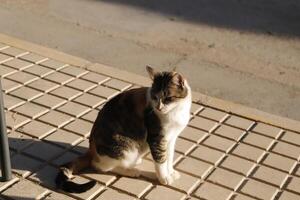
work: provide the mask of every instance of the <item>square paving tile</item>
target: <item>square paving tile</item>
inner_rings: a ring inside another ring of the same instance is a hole
[[[97,96],[85,93],[84,94],[80,96],[73,100],[75,102],[80,103],[84,105],[88,106],[92,108],[95,108],[100,105],[104,103],[105,101],[106,100],[102,98]]]
[[[282,170],[286,172],[291,172],[291,171],[294,167],[296,165],[296,161],[286,157],[272,153],[270,153],[262,163],[268,166],[273,167],[277,169]]]
[[[28,54],[28,51],[14,47],[7,47],[9,48],[1,49],[0,52],[8,55],[10,56],[19,57],[20,57],[20,56]]]
[[[55,144],[61,146],[65,148],[68,148],[74,145],[75,145],[82,140],[82,137],[78,135],[71,132],[59,129],[44,138],[43,140],[54,143]]]
[[[9,79],[4,78],[2,79],[1,80],[2,86],[2,90],[7,93],[8,92],[9,92],[18,88],[22,86],[21,84],[14,81],[9,80]]]
[[[97,95],[101,97],[103,97],[107,99],[109,99],[115,96],[119,93],[119,91],[111,88],[105,87],[101,85],[98,85],[97,87],[89,91],[89,93]]]
[[[147,191],[152,187],[152,184],[150,182],[143,180],[142,180],[135,178],[121,177],[118,181],[113,184],[113,186],[124,191],[129,193],[139,198]]]
[[[117,179],[117,178],[114,174],[108,173],[104,173],[92,171],[93,172],[87,171],[83,171],[81,175],[90,179],[96,180],[96,181],[101,183],[102,184],[106,186],[110,185],[111,183]]]
[[[244,143],[250,144],[261,148],[267,150],[271,147],[274,142],[274,140],[272,138],[257,134],[253,132],[249,132],[243,140]]]
[[[192,156],[213,164],[215,165],[221,161],[224,157],[226,155],[222,152],[202,145],[198,147],[189,155]]]
[[[292,191],[295,192],[299,193],[300,195],[300,186],[299,188],[300,182],[300,178],[298,177],[292,177],[292,178],[288,185],[287,184],[287,189]]]
[[[19,177],[18,179],[15,175],[12,175],[12,179],[9,181],[4,182],[0,182],[0,192],[6,189],[18,181],[19,181]]]
[[[29,52],[31,53],[29,53],[25,55],[20,57],[20,59],[28,61],[36,64],[44,61],[48,59],[48,58],[45,57],[34,53]]]
[[[97,110],[93,110],[95,109],[92,110],[86,114],[81,117],[81,118],[89,121],[93,123],[94,123],[98,115],[99,111]]]
[[[251,179],[249,180],[248,180],[246,184],[241,188],[241,192],[252,196],[260,199],[269,200],[273,199],[276,196],[277,192],[277,188],[255,180]]]
[[[221,168],[217,168],[209,175],[208,180],[209,180],[214,183],[221,185],[222,185],[231,189],[236,190],[240,185],[244,179],[244,176],[229,171]]]
[[[42,106],[40,106],[34,103],[28,102],[26,102],[26,103],[12,110],[15,112],[17,112],[28,117],[32,118],[36,118],[48,112],[48,109]]]
[[[222,121],[227,115],[227,113],[217,110],[210,108],[205,108],[205,109],[201,111],[198,115],[208,118],[209,118],[216,121]]]
[[[0,77],[4,77],[14,73],[18,71],[17,70],[13,68],[2,65],[0,65]],[[0,55],[1,57],[1,53]]]
[[[120,91],[124,91],[133,85],[131,84],[120,80],[114,79],[110,79],[110,80],[105,82],[104,84],[103,82],[103,85],[108,86],[112,88],[116,89]]]
[[[70,100],[75,98],[82,94],[82,92],[78,90],[70,88],[71,87],[62,86],[50,92],[50,94],[52,94],[59,97],[63,98],[67,100]]]
[[[70,115],[77,117],[79,117],[84,114],[88,112],[89,110],[90,112],[90,108],[87,107],[77,103],[71,102],[70,102],[66,103],[66,104],[62,106],[57,108],[57,110],[61,111]]]
[[[196,143],[191,142],[187,140],[181,138],[177,138],[176,143],[175,149],[176,151],[185,155],[187,155],[190,151],[196,147]]]
[[[6,126],[12,129],[15,129],[23,125],[24,124],[28,123],[30,120],[31,119],[27,117],[19,114],[15,112],[9,111],[8,110],[5,114],[6,122]]]
[[[54,72],[55,72],[55,71],[46,67],[43,67],[39,65],[33,65],[33,66],[26,68],[24,71],[28,73],[32,74],[36,76],[43,77]]]
[[[177,200],[181,200],[185,199],[185,195],[182,193],[163,186],[157,185],[159,186],[157,186],[151,190],[151,192],[146,195],[145,199],[150,200],[155,200],[168,199]]]
[[[89,81],[88,81],[81,79],[76,79],[72,81],[66,84],[66,85],[75,89],[77,89],[85,92],[97,86],[96,84]]]
[[[214,132],[216,134],[233,140],[238,141],[239,141],[241,137],[245,134],[245,131],[239,129],[224,125],[222,125],[218,127]]]
[[[175,189],[179,190],[185,193],[190,194],[199,184],[201,179],[195,177],[190,175],[183,172],[180,172],[180,179],[176,180],[170,187],[174,188]]]
[[[210,147],[212,147],[222,151],[227,152],[235,145],[235,142],[231,140],[217,136],[213,135],[211,135],[202,143]]]
[[[76,120],[72,122],[65,126],[64,125],[64,129],[66,129],[66,130],[74,132],[85,137],[87,137],[89,135],[93,125],[92,123],[79,119],[76,119]]]
[[[22,180],[14,185],[3,192],[0,194],[4,197],[7,197],[15,199],[39,199],[44,196],[48,193],[48,190],[47,189],[40,186],[39,185],[25,179]]]
[[[286,180],[288,176],[289,175],[278,170],[273,169],[269,167],[264,166],[260,166],[255,172],[252,176],[253,177],[260,180],[273,184],[279,187],[282,187],[283,184]]]
[[[13,57],[0,53],[0,63],[6,62],[7,61],[13,59]]]
[[[45,200],[74,200],[74,198],[69,196],[65,194],[52,191],[51,192],[48,196],[47,194],[47,198],[46,196]]]
[[[68,65],[65,63],[60,62],[55,60],[49,59],[48,60],[41,62],[40,65],[45,66],[49,68],[51,68],[57,70],[58,70],[63,68]]]
[[[33,65],[32,63],[16,58],[12,59],[8,61],[3,63],[3,65],[4,65],[14,68],[18,70],[22,70]]]
[[[202,198],[212,200],[228,200],[230,197],[232,193],[233,192],[228,189],[224,188],[220,186],[215,185],[211,183],[205,182],[200,187],[195,193],[196,196]]]
[[[187,126],[180,134],[179,137],[190,140],[196,143],[198,143],[202,141],[203,139],[207,137],[208,133],[204,131],[197,129]]]
[[[12,131],[12,132],[8,134],[8,140],[10,149],[13,149],[17,151],[20,151],[29,145],[34,141],[32,137],[28,136],[17,131]]]
[[[42,166],[43,162],[36,160],[27,156],[21,154],[17,154],[11,158],[11,163],[12,171],[22,176],[22,177],[26,177],[38,170],[41,166]]]
[[[264,135],[274,138],[278,138],[280,134],[281,131],[282,130],[276,127],[261,123],[258,123],[252,130],[252,131],[263,134]]]
[[[259,162],[263,157],[265,155],[265,151],[261,149],[245,144],[241,143],[232,151],[232,154],[240,156],[255,162]]]
[[[27,101],[30,101],[42,95],[43,93],[37,90],[29,88],[30,87],[21,87],[9,93],[10,94],[14,96],[18,97]]]
[[[81,142],[72,149],[74,151],[78,153],[82,154],[86,153],[89,147],[89,141],[90,140],[86,139],[85,140]]]
[[[92,72],[90,72],[86,74],[79,78],[83,79],[99,84],[103,83],[104,82],[109,80],[110,78],[106,76],[96,73]]]
[[[195,115],[203,109],[204,109],[204,107],[198,104],[192,103],[191,108],[191,114]]]
[[[283,137],[279,138],[284,141],[298,145],[299,145],[300,138],[300,134],[295,132],[287,131],[281,136]]]
[[[272,148],[272,152],[275,152],[291,158],[296,159],[298,160],[300,157],[300,147],[298,146],[297,146],[283,142],[277,142],[275,146]]]
[[[33,102],[34,102],[41,105],[45,106],[45,107],[53,109],[67,102],[68,101],[62,98],[58,97],[57,97],[53,95],[48,94],[44,94],[44,95],[33,100]]]
[[[135,200],[136,198],[132,196],[130,196],[124,193],[122,193],[116,190],[110,189],[108,189],[104,191],[100,196],[95,199],[98,200],[109,200],[107,199],[112,200]]]
[[[53,73],[52,73],[44,77],[46,79],[50,81],[52,81],[58,84],[65,84],[73,80],[74,78],[75,80],[75,78],[69,75],[63,73],[57,72]]]
[[[248,130],[248,129],[254,122],[250,120],[236,116],[232,115],[230,117],[226,119],[225,123],[229,125],[230,125],[241,128],[247,130]]]
[[[21,99],[7,94],[3,94],[4,103],[4,107],[8,110],[10,110],[21,105],[25,103],[25,101]]]
[[[29,155],[45,161],[48,161],[56,157],[63,152],[64,149],[61,148],[46,142],[40,141],[36,141],[31,145],[22,151]]]
[[[73,66],[67,66],[60,70],[60,72],[66,73],[67,74],[78,78],[79,77],[87,73],[88,73],[88,71],[82,68]]]
[[[34,120],[30,122],[23,126],[18,129],[20,132],[25,133],[39,139],[44,137],[55,130],[55,127],[52,126],[48,124]]]
[[[18,72],[12,74],[8,76],[7,77],[7,78],[17,82],[21,84],[27,84],[34,81],[38,79],[39,77],[36,76],[22,71],[18,71]]]
[[[176,168],[185,172],[201,178],[202,178],[207,175],[207,174],[212,168],[214,166],[207,163],[190,157],[187,157],[177,165]]]
[[[221,164],[221,166],[229,170],[231,170],[244,175],[249,175],[254,168],[255,167],[255,163],[249,161],[235,156],[228,156]]]
[[[39,120],[52,125],[58,128],[59,128],[70,122],[74,119],[72,116],[65,114],[64,113],[53,110],[51,110],[51,111],[42,116],[38,118]]]
[[[214,121],[210,120],[200,117],[197,117],[193,118],[189,124],[190,125],[194,127],[199,128],[201,129],[209,132],[214,129],[217,125],[218,124]]]
[[[38,80],[28,84],[28,87],[30,87],[43,92],[48,92],[55,89],[59,87],[59,85],[50,81],[44,80],[45,79],[40,79]]]
[[[283,192],[279,198],[279,200],[298,200],[299,199],[299,195],[297,195],[297,194],[286,191],[283,191]]]

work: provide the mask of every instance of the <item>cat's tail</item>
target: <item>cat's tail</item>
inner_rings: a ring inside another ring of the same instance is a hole
[[[65,164],[60,167],[60,170],[56,177],[55,181],[57,188],[67,192],[76,193],[81,193],[86,191],[92,188],[96,183],[97,182],[93,180],[83,184],[79,184],[71,181],[70,178],[71,178],[73,173],[77,173],[81,170],[90,166],[91,161],[91,157],[89,153],[86,154],[80,157],[69,163]]]

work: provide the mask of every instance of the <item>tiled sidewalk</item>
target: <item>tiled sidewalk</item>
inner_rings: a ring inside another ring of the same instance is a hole
[[[91,64],[67,55],[63,55],[53,50],[43,48],[39,54],[35,53],[40,48],[34,45],[14,39],[6,40],[0,37],[0,74],[3,87],[9,141],[11,150],[11,158],[14,178],[6,183],[0,183],[0,199],[45,199],[49,200],[70,199],[125,200],[133,199],[166,200],[200,199],[219,200],[233,199],[238,200],[265,199],[300,200],[300,130],[288,119],[275,118],[274,123],[267,120],[271,125],[258,121],[259,117],[263,119],[265,115],[249,118],[253,113],[246,117],[240,115],[249,111],[241,107],[229,109],[226,103],[218,107],[208,100],[200,101],[195,96],[193,104],[190,123],[177,140],[175,159],[175,168],[181,172],[181,179],[170,186],[162,186],[146,177],[137,179],[117,176],[110,174],[96,174],[92,172],[87,172],[75,178],[75,182],[84,182],[88,179],[95,179],[99,183],[91,190],[82,194],[61,193],[55,189],[53,181],[59,165],[85,152],[88,146],[88,139],[92,124],[98,112],[106,101],[121,92],[148,83],[138,76],[124,72],[116,73],[114,69],[105,66]],[[139,168],[146,172],[153,172],[153,166],[150,155],[147,155]],[[91,72],[101,67],[100,73]],[[283,124],[275,124],[279,120]]]

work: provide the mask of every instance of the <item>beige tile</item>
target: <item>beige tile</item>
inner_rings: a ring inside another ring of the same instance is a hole
[[[180,172],[180,179],[176,180],[170,187],[171,187],[177,190],[180,190],[185,193],[189,194],[197,187],[201,180],[195,177],[190,175],[183,172]]]
[[[292,177],[291,181],[290,182],[287,186],[287,189],[298,193],[300,194],[300,186],[299,188],[300,184],[300,178],[298,177]]]
[[[207,137],[208,133],[204,131],[190,127],[189,126],[185,128],[179,136],[182,138],[190,140],[197,143],[201,142],[203,139]]]
[[[268,166],[276,168],[284,171],[289,172],[293,169],[296,164],[296,161],[286,157],[272,153],[270,153],[262,163]]]
[[[64,68],[59,71],[75,77],[79,77],[83,75],[88,73],[88,71],[82,68],[73,66],[68,66]]]
[[[228,189],[224,188],[220,186],[215,185],[211,183],[205,182],[200,187],[195,193],[196,196],[202,198],[212,200],[228,200],[230,197],[232,193],[233,192]]]
[[[231,199],[234,200],[257,200],[255,198],[241,194],[237,194]]]
[[[2,79],[1,80],[2,86],[2,90],[7,93],[8,92],[9,92],[18,88],[22,86],[21,84],[14,81],[9,80],[5,78],[4,78]]]
[[[257,134],[253,132],[249,132],[243,140],[244,143],[250,144],[264,149],[269,150],[269,149],[272,145],[274,141],[272,138],[266,137],[262,135]]]
[[[4,190],[12,185],[18,181],[19,181],[19,177],[18,179],[13,173],[12,175],[12,179],[9,181],[4,182],[0,182],[0,192]]]
[[[185,195],[182,193],[163,186],[157,185],[156,187],[151,190],[151,192],[146,195],[145,199],[148,200],[155,200],[168,199],[177,200],[181,200],[185,199]]]
[[[30,118],[26,117],[15,112],[9,111],[8,110],[5,114],[6,118],[6,126],[12,129],[15,129],[30,121]]]
[[[299,145],[300,138],[300,134],[298,133],[293,132],[289,131],[286,131],[281,138],[281,140],[291,143],[298,145]]]
[[[28,87],[30,87],[43,92],[48,92],[55,89],[59,87],[59,85],[50,81],[49,81],[42,79],[38,79],[38,80],[28,84]]]
[[[10,47],[8,48],[7,48],[0,50],[0,52],[11,56],[19,57],[23,55],[27,54],[29,53],[25,50],[14,47]]]
[[[73,161],[79,157],[79,155],[70,151],[67,151],[67,152],[63,154],[57,158],[50,162],[53,164],[57,166],[58,167],[65,164],[70,162]],[[81,171],[80,174],[81,176]]]
[[[214,165],[218,163],[224,158],[225,154],[223,152],[213,149],[200,145],[202,146],[197,147],[190,155],[192,156],[208,162],[214,164]]]
[[[21,154],[17,154],[11,158],[11,163],[12,171],[22,176],[22,177],[26,177],[38,170],[42,165],[43,163],[39,161],[29,157]]]
[[[244,176],[229,171],[221,168],[218,168],[212,172],[208,178],[208,180],[209,180],[214,183],[219,184],[232,189],[235,190],[238,188],[244,179]]]
[[[85,93],[84,94],[80,96],[73,100],[75,102],[80,103],[84,105],[88,106],[92,108],[95,108],[100,105],[104,103],[105,101],[105,99],[100,97]]]
[[[86,153],[89,147],[89,141],[90,140],[86,139],[85,140],[76,145],[72,150],[78,153],[82,154]]]
[[[191,108],[191,114],[195,115],[203,109],[204,107],[198,104],[192,103]]]
[[[263,134],[264,135],[274,138],[278,138],[279,134],[280,136],[281,129],[280,129],[276,127],[261,123],[258,123],[252,130],[252,131]]]
[[[87,178],[95,180],[106,186],[110,185],[111,183],[117,179],[117,177],[115,175],[108,173],[94,172],[96,171],[91,172],[86,171],[82,172],[82,176],[87,177]]]
[[[217,128],[214,132],[216,134],[227,138],[232,139],[236,141],[239,141],[241,137],[245,134],[245,131],[239,129],[224,125],[221,125],[221,126]]]
[[[119,93],[119,91],[117,90],[106,87],[100,85],[95,88],[89,91],[89,93],[97,95],[103,97],[107,99],[109,99],[113,97]]]
[[[274,198],[276,194],[277,190],[277,188],[266,184],[252,179],[251,179],[241,188],[241,192],[245,193],[257,198],[266,200],[270,199],[270,200]]]
[[[190,174],[192,174],[201,178],[202,178],[211,170],[213,166],[209,164],[204,162],[190,157],[187,157],[177,165],[176,168]]]
[[[75,98],[82,94],[82,92],[78,90],[70,88],[71,87],[62,86],[50,92],[50,94],[52,94],[65,99],[70,100]]]
[[[22,60],[18,59],[19,58],[16,58],[12,59],[2,64],[13,68],[14,68],[18,70],[22,70],[33,65],[32,63]]]
[[[9,134],[8,135],[8,140],[10,148],[16,150],[16,151],[20,151],[29,145],[34,141],[32,137],[25,135],[17,131],[13,131]]]
[[[51,126],[48,124],[33,120],[25,125],[17,129],[21,132],[24,133],[25,133],[31,136],[39,139],[44,137],[55,130],[55,127]]]
[[[41,105],[45,106],[45,107],[53,109],[67,102],[68,101],[59,97],[54,96],[49,94],[44,94],[44,95],[40,97],[33,100],[33,102],[34,102]]]
[[[253,169],[255,167],[255,163],[249,161],[235,156],[228,156],[221,164],[221,166],[227,169],[234,171],[238,173],[240,173],[244,175],[249,175],[249,174]]]
[[[83,79],[99,84],[103,83],[104,82],[109,80],[110,78],[106,76],[92,72],[90,72],[86,74],[79,78]]]
[[[74,119],[72,116],[66,114],[53,110],[51,110],[51,111],[40,117],[38,119],[44,122],[52,125],[59,128],[63,126],[68,123]]]
[[[283,142],[277,142],[275,146],[272,149],[272,151],[283,155],[291,158],[298,159],[300,158],[300,147],[298,146],[297,146]]]
[[[41,141],[37,140],[39,141],[34,141],[31,145],[23,150],[25,153],[36,158],[46,161],[53,159],[63,153],[64,149],[46,142]]]
[[[199,128],[206,131],[210,131],[214,128],[216,127],[217,123],[211,120],[208,120],[204,118],[200,117],[196,117],[194,118],[193,118],[189,124],[190,125],[194,127]]]
[[[248,129],[254,122],[250,120],[236,116],[232,115],[227,119],[226,119],[225,123],[233,126],[238,127],[243,129],[248,130]]]
[[[80,90],[85,92],[97,86],[96,84],[89,81],[88,81],[81,79],[76,79],[66,84],[67,86]]]
[[[79,117],[84,114],[88,112],[89,110],[90,112],[90,108],[87,107],[79,104],[77,103],[71,102],[69,102],[64,105],[56,109],[58,110],[73,116],[78,117]]]
[[[4,66],[5,65],[0,65],[0,77],[4,77],[16,72],[17,72],[17,70],[10,67]]]
[[[135,178],[121,177],[118,181],[113,184],[113,186],[124,191],[129,193],[139,198],[152,187],[152,184],[150,182],[143,180]]]
[[[43,93],[37,90],[29,88],[30,87],[21,87],[17,89],[12,91],[12,92],[9,93],[12,95],[18,97],[27,101],[30,101],[42,95]]]
[[[227,113],[217,110],[210,108],[205,108],[205,109],[201,111],[198,115],[208,118],[213,119],[211,120],[222,121],[227,115]]]
[[[92,199],[104,189],[104,187],[102,185],[98,184],[97,183],[94,187],[87,191],[82,193],[70,193],[74,196],[81,199],[88,200]],[[89,180],[83,177],[78,176],[74,176],[76,177],[71,181],[75,181],[74,182],[82,184],[87,182],[91,180]]]
[[[185,155],[187,155],[190,151],[196,147],[196,143],[191,142],[187,140],[181,138],[177,138],[176,143],[175,149],[176,151],[181,153]]]
[[[43,140],[54,143],[55,144],[63,147],[68,148],[72,146],[77,144],[78,143],[82,140],[82,137],[78,135],[68,131],[64,131],[64,130],[59,129],[57,130],[46,137]]]
[[[68,65],[66,64],[55,60],[49,59],[48,60],[41,62],[40,65],[45,66],[49,68],[51,68],[57,70],[64,68],[64,67]]]
[[[297,194],[286,191],[283,191],[283,192],[279,198],[279,200],[299,200],[300,196],[300,195],[297,195]]]
[[[288,175],[288,174],[282,172],[278,170],[273,169],[269,167],[264,166],[260,166],[255,172],[252,176],[255,178],[256,178],[265,182],[267,182],[275,185],[279,187],[282,187],[282,185],[286,179]]]
[[[55,71],[46,67],[45,67],[38,65],[33,65],[33,66],[26,68],[24,71],[28,73],[32,74],[36,76],[43,77],[54,72],[55,72]]]
[[[21,99],[7,94],[3,94],[4,103],[4,107],[8,110],[10,110],[21,105],[25,103],[26,102]]]
[[[22,180],[6,190],[0,194],[4,197],[8,197],[16,199],[39,199],[48,193],[48,191],[47,189],[40,186],[39,185],[25,179]]]
[[[33,53],[30,52],[30,53],[20,57],[22,59],[33,63],[37,63],[36,64],[44,61],[48,59],[48,58],[45,57],[37,54]]]
[[[56,189],[55,178],[53,177],[56,177],[58,172],[58,169],[52,166],[48,165],[45,166],[30,176],[29,179],[33,180],[38,182],[44,186],[51,188]]]
[[[89,121],[93,123],[94,123],[98,115],[99,111],[97,110],[93,110],[95,109],[92,110],[88,113],[82,116],[81,118]]]
[[[57,72],[53,73],[51,73],[51,74],[44,77],[46,79],[54,82],[60,84],[65,84],[73,80],[74,78],[75,80],[75,78],[69,75],[63,73]]]
[[[109,200],[107,199],[112,200],[135,200],[136,198],[123,193],[118,192],[120,191],[115,190],[108,188],[110,189],[105,190],[100,196],[95,199],[98,200]]]
[[[51,191],[51,195],[50,193],[45,199],[46,200],[74,200],[74,198],[69,196],[62,193],[58,193],[58,192]]]
[[[86,137],[89,135],[93,125],[92,123],[79,119],[76,119],[76,120],[70,123],[64,127],[64,129],[74,132],[83,136]]]
[[[116,89],[120,91],[123,91],[127,89],[131,86],[133,85],[131,84],[120,80],[114,79],[110,79],[110,80],[104,83],[103,84],[103,85],[108,86],[112,88]]]
[[[12,74],[8,76],[7,77],[7,78],[22,84],[27,84],[34,81],[38,79],[39,77],[36,76],[22,71],[18,71],[18,72]]]
[[[235,145],[235,142],[228,139],[213,135],[211,135],[202,143],[210,147],[212,147],[222,151],[227,152]]]
[[[265,151],[260,149],[246,144],[240,143],[232,152],[232,154],[237,155],[243,157],[247,159],[249,159],[255,162],[258,162],[263,158]]]
[[[22,114],[31,118],[36,118],[48,112],[48,109],[44,107],[38,105],[30,102],[26,102],[26,103],[14,109],[13,111]]]
[[[13,58],[13,57],[0,53],[0,63],[6,62],[6,61],[14,59]]]

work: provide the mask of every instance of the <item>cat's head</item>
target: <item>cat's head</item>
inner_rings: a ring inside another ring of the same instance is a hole
[[[189,91],[189,87],[186,80],[184,79],[182,75],[177,72],[173,71],[167,72],[156,72],[152,67],[148,66],[146,68],[148,73],[150,77],[153,81],[150,91],[150,98],[154,109],[158,112],[163,114],[167,113],[173,109],[188,96]]]

